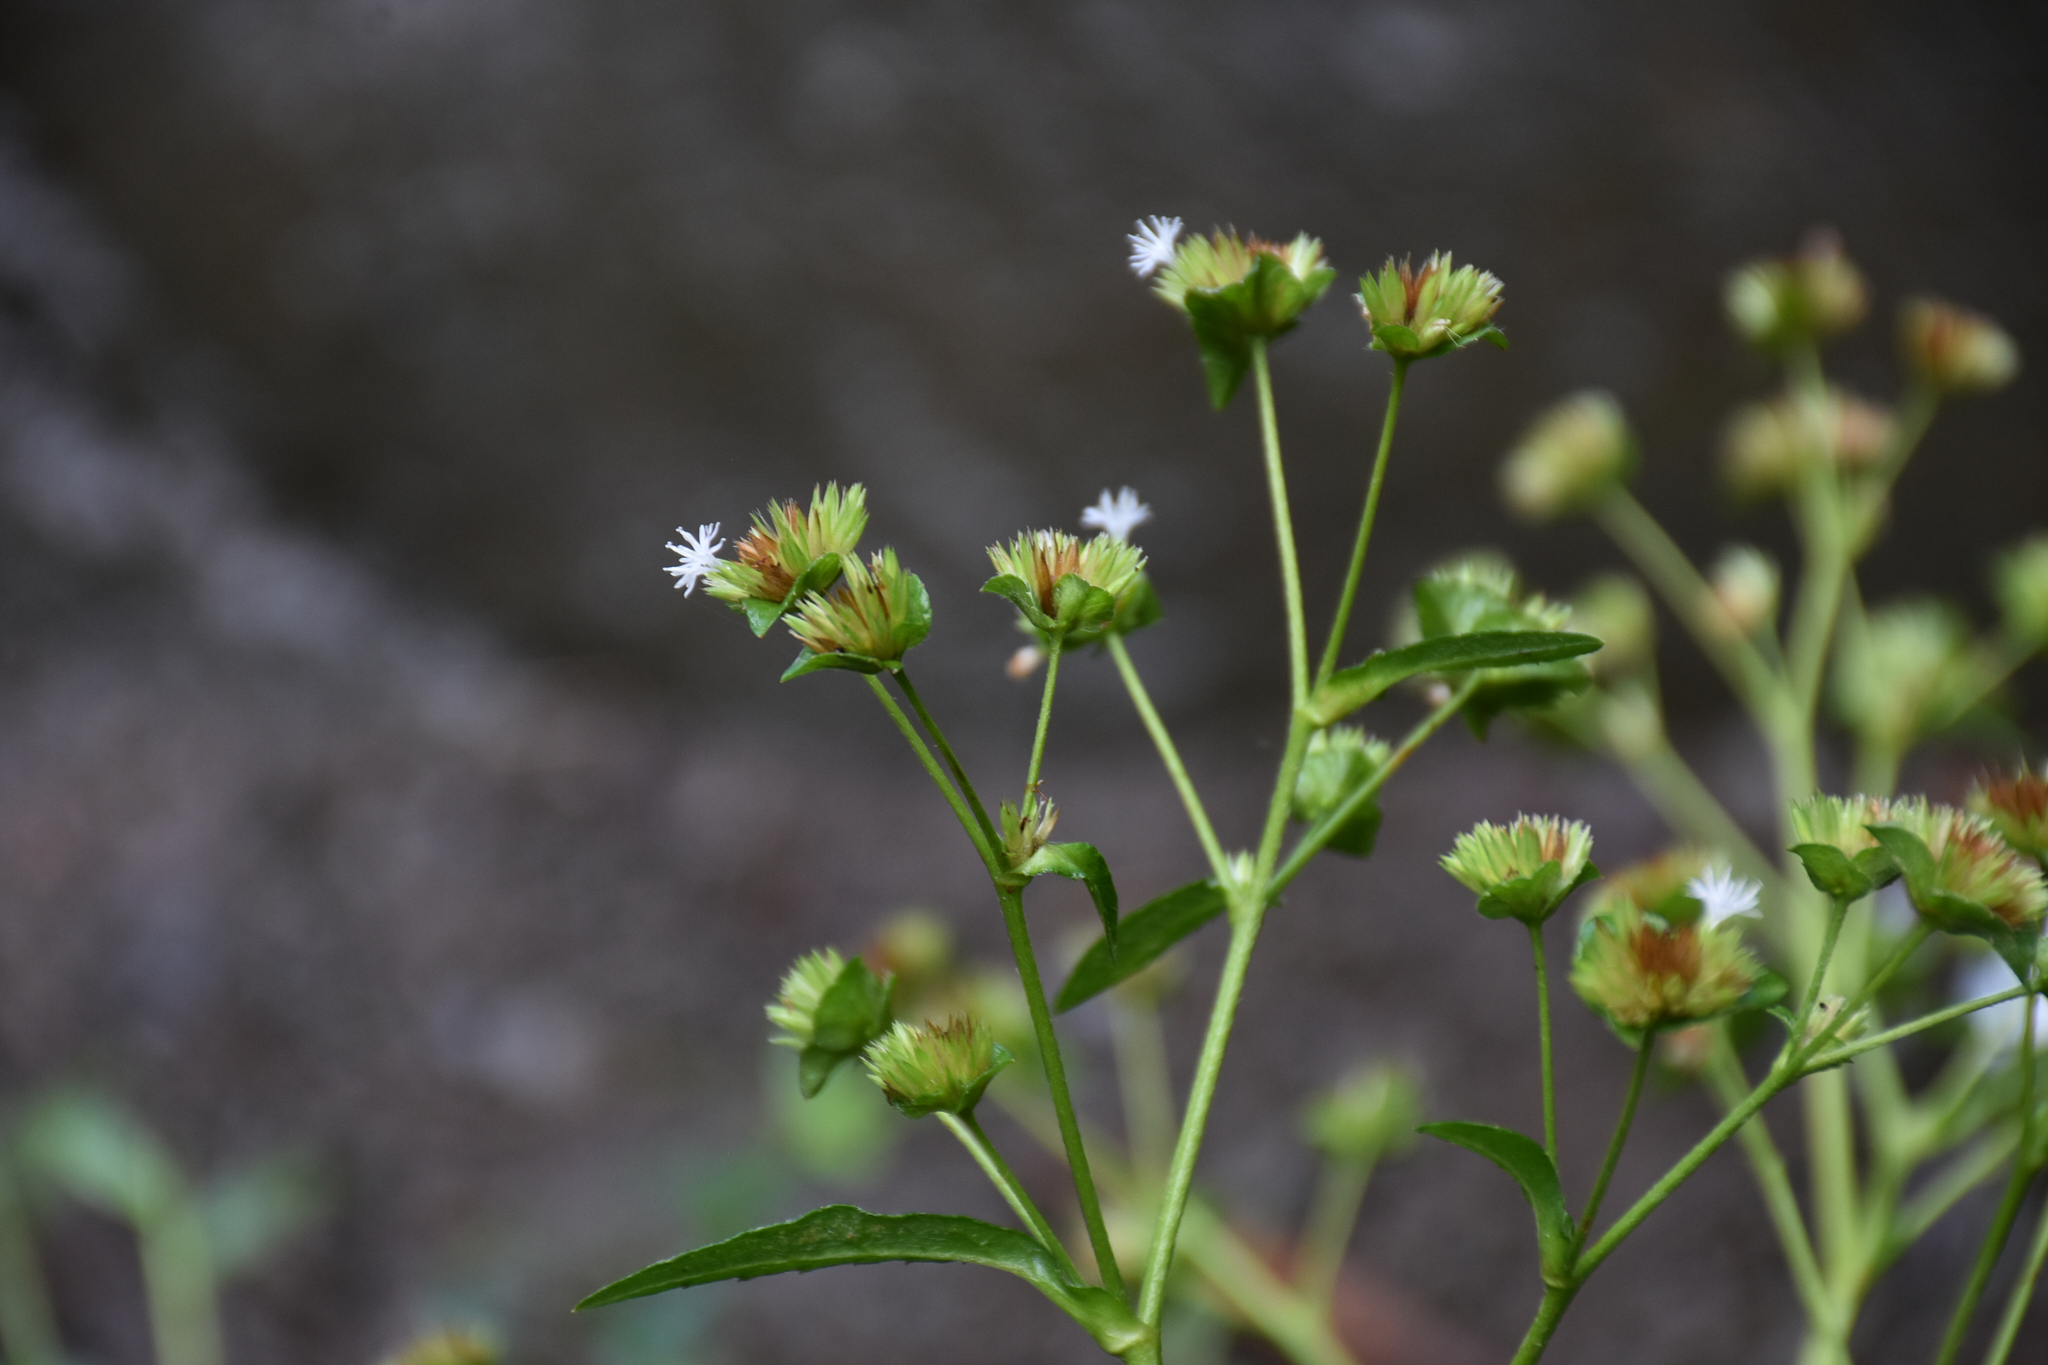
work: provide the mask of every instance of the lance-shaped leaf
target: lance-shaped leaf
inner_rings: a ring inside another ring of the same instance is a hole
[[[1108,865],[1100,852],[1091,844],[1075,842],[1045,845],[1018,867],[1017,871],[1027,876],[1056,875],[1082,881],[1086,885],[1104,927],[1105,940],[1113,956],[1118,948],[1118,898]]]
[[[1458,1145],[1487,1158],[1517,1180],[1534,1213],[1544,1282],[1560,1287],[1569,1284],[1572,1266],[1574,1231],[1555,1166],[1542,1146],[1527,1136],[1499,1126],[1450,1120],[1422,1125],[1418,1131]]]
[[[1212,879],[1191,883],[1156,898],[1122,920],[1114,952],[1106,938],[1096,942],[1084,954],[1060,990],[1054,1007],[1057,1012],[1066,1012],[1138,973],[1190,934],[1223,913],[1228,903],[1221,887]]]
[[[814,561],[795,579],[791,588],[781,601],[773,602],[758,598],[746,598],[739,604],[754,634],[761,638],[787,612],[793,609],[809,594],[825,592],[839,577],[841,570],[840,557],[835,553],[827,552]]]
[[[580,1311],[679,1288],[843,1265],[891,1262],[959,1262],[998,1268],[1025,1279],[1088,1330],[1105,1350],[1120,1355],[1144,1339],[1146,1331],[1125,1306],[1104,1291],[1072,1281],[1044,1246],[1024,1233],[961,1216],[928,1214],[876,1215],[846,1204],[823,1207],[792,1221],[756,1229],[647,1267],[587,1296],[575,1307]]]
[[[1309,699],[1309,718],[1318,726],[1329,726],[1408,678],[1423,674],[1460,673],[1476,669],[1514,667],[1565,660],[1596,651],[1603,643],[1595,637],[1571,632],[1514,630],[1491,630],[1465,634],[1436,636],[1399,649],[1378,652],[1359,665],[1337,672]]]

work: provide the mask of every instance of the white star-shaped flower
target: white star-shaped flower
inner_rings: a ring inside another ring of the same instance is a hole
[[[1757,917],[1761,883],[1750,879],[1735,877],[1727,864],[1715,863],[1687,883],[1687,893],[1702,903],[1704,926],[1711,929],[1734,917],[1741,916]]]
[[[1147,278],[1157,270],[1173,261],[1177,239],[1182,230],[1182,220],[1178,217],[1168,219],[1157,214],[1135,224],[1136,231],[1126,235],[1131,248],[1130,267],[1141,279]]]
[[[1083,510],[1079,518],[1083,526],[1105,532],[1115,540],[1127,541],[1131,531],[1151,518],[1152,512],[1148,504],[1142,503],[1132,488],[1124,486],[1113,496],[1108,489],[1104,489],[1097,503]]]
[[[725,543],[723,539],[712,539],[718,535],[720,523],[701,524],[694,535],[681,527],[676,528],[683,543],[667,543],[666,548],[678,555],[681,561],[678,565],[665,566],[664,571],[676,577],[675,586],[690,596],[699,580],[714,571],[724,562],[717,557],[717,552]]]

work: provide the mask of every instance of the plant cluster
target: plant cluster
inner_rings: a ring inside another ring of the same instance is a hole
[[[1627,490],[1640,447],[1612,396],[1580,393],[1537,419],[1501,467],[1503,496],[1532,519],[1587,515],[1612,537],[1752,715],[1769,754],[1780,854],[1753,840],[1677,754],[1662,723],[1650,595],[1636,578],[1610,574],[1565,602],[1546,599],[1495,556],[1466,556],[1423,576],[1391,644],[1341,668],[1410,367],[1486,341],[1500,346],[1501,281],[1442,252],[1364,275],[1356,303],[1392,379],[1350,555],[1320,650],[1311,650],[1267,351],[1335,281],[1318,240],[1183,234],[1179,219],[1151,218],[1131,234],[1132,269],[1189,322],[1217,409],[1253,381],[1286,624],[1287,732],[1262,822],[1242,848],[1220,838],[1126,643],[1162,610],[1133,535],[1151,513],[1129,487],[1082,513],[1092,538],[1037,528],[992,544],[986,593],[1007,601],[1032,639],[1010,671],[1045,676],[1023,781],[991,810],[905,666],[932,626],[925,587],[888,549],[860,557],[867,510],[859,484],[767,508],[726,560],[716,523],[683,533],[671,573],[686,594],[701,582],[761,635],[784,620],[801,647],[784,680],[831,669],[861,674],[982,861],[1012,949],[1020,1011],[1000,992],[936,986],[929,952],[817,950],[794,964],[768,1011],[810,1097],[849,1059],[908,1117],[937,1116],[1016,1213],[1016,1228],[945,1214],[876,1214],[839,1204],[661,1261],[595,1292],[582,1308],[693,1285],[863,1261],[960,1261],[999,1268],[1029,1281],[1111,1355],[1139,1364],[1163,1359],[1171,1304],[1198,1301],[1311,1365],[1352,1360],[1332,1323],[1331,1296],[1371,1169],[1422,1133],[1473,1150],[1515,1178],[1535,1215],[1540,1283],[1517,1363],[1537,1360],[1583,1284],[1704,1160],[1733,1139],[1746,1154],[1809,1323],[1802,1362],[1846,1362],[1856,1318],[1877,1277],[1971,1189],[2007,1171],[2007,1190],[1962,1288],[1939,1361],[1954,1360],[2048,1147],[2035,1044],[2048,842],[2048,777],[2025,770],[1981,781],[1962,808],[1892,791],[1910,746],[1989,711],[2004,680],[2048,641],[2048,537],[2008,552],[1995,566],[2001,628],[1979,639],[1955,610],[1928,600],[1866,606],[1855,569],[1885,530],[1898,476],[1945,399],[2000,388],[2017,372],[2017,350],[1993,322],[1943,302],[1912,301],[1900,313],[1903,396],[1886,408],[1830,385],[1820,348],[1867,313],[1866,282],[1830,237],[1731,275],[1724,302],[1738,335],[1781,364],[1785,387],[1729,423],[1724,467],[1737,495],[1785,501],[1803,553],[1785,613],[1782,571],[1762,550],[1736,546],[1703,574]],[[1481,738],[1501,715],[1618,760],[1681,840],[1665,854],[1602,878],[1587,825],[1547,814],[1473,826],[1440,861],[1490,920],[1520,922],[1530,939],[1542,1088],[1541,1138],[1470,1121],[1423,1122],[1417,1082],[1397,1066],[1361,1067],[1309,1106],[1302,1132],[1325,1157],[1324,1178],[1292,1257],[1258,1255],[1194,1189],[1197,1161],[1248,967],[1267,916],[1318,853],[1373,854],[1385,788],[1420,747],[1459,717]],[[1089,842],[1058,842],[1042,772],[1063,656],[1083,644],[1109,656],[1185,810],[1208,866],[1126,914],[1106,858]],[[1568,985],[1634,1055],[1633,1070],[1597,1178],[1575,1208],[1560,1180],[1547,927],[1587,886],[1568,945]],[[1705,1083],[1725,1117],[1616,1217],[1600,1220],[1647,1076],[1658,1065]],[[1174,947],[1217,919],[1229,934],[1190,1088],[1170,1093],[1156,1008],[1179,972]],[[1111,1007],[1125,1110],[1120,1138],[1074,1106],[1054,1016],[1101,996]],[[1083,882],[1103,928],[1055,993],[1043,981],[1024,896],[1046,874]],[[989,1101],[1065,1160],[1079,1233],[1062,1237],[977,1120]],[[1803,1200],[1761,1110],[1788,1091],[1802,1107],[1812,1185]],[[1984,1359],[2006,1361],[2048,1246],[2044,1214]],[[1403,683],[1421,687],[1428,714],[1395,739],[1344,723]],[[1846,797],[1820,792],[1825,710],[1839,721],[1854,756]]]

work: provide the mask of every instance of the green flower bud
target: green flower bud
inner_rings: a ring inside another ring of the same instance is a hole
[[[1841,242],[1832,232],[1812,234],[1799,257],[1758,261],[1741,266],[1727,278],[1723,300],[1730,319],[1740,335],[1761,349],[1777,350],[1808,340],[1817,340],[1846,331],[1862,319],[1868,306],[1863,278],[1842,253]]]
[[[1058,807],[1049,800],[1043,800],[1033,791],[1027,793],[1019,804],[1004,802],[999,805],[997,824],[1009,867],[1017,867],[1027,861],[1048,842],[1058,820]]]
[[[1628,893],[1601,897],[1599,910],[1584,921],[1570,977],[1574,989],[1586,1003],[1623,1030],[1639,1032],[1710,1019],[1738,1008],[1765,977],[1761,963],[1747,950],[1732,919],[1710,926],[1704,917],[1678,923],[1642,909]]]
[[[1743,407],[1732,418],[1723,438],[1722,471],[1732,491],[1745,501],[1780,495],[1797,485],[1803,471],[1817,458],[1847,476],[1875,466],[1891,441],[1893,421],[1887,410],[1840,389],[1829,388],[1817,419],[1806,407],[1788,398]]]
[[[1590,861],[1592,834],[1584,823],[1551,816],[1535,817],[1520,815],[1506,828],[1483,822],[1458,837],[1451,853],[1441,859],[1441,866],[1467,888],[1480,894],[1476,909],[1490,919],[1512,917],[1530,924],[1542,924],[1576,888],[1600,875]]]
[[[1776,625],[1781,578],[1777,563],[1754,546],[1738,545],[1725,549],[1711,573],[1703,615],[1714,633],[1724,638],[1748,638]]]
[[[1840,716],[1864,743],[1901,754],[1916,740],[1951,725],[1984,690],[1982,664],[1972,649],[1967,625],[1952,608],[1930,599],[1891,605],[1871,613],[1862,632],[1846,637],[1842,657],[1833,677],[1833,697]]]
[[[1979,314],[1935,299],[1922,298],[1909,301],[1901,310],[1899,330],[1901,353],[1908,367],[1939,391],[1958,394],[1991,392],[2007,386],[2019,371],[2020,359],[2016,343],[1995,322]]]
[[[734,545],[735,561],[723,561],[705,580],[706,591],[743,611],[749,600],[780,606],[788,603],[801,580],[805,594],[827,590],[839,576],[839,560],[852,558],[867,521],[864,486],[855,482],[842,493],[836,482],[814,491],[808,513],[791,499],[752,515],[753,529]]]
[[[387,1361],[385,1365],[495,1365],[501,1357],[496,1346],[477,1334],[456,1330],[436,1330],[416,1339]]]
[[[1311,825],[1336,809],[1385,765],[1391,750],[1386,743],[1352,726],[1334,726],[1311,735],[1290,805],[1295,818]],[[1326,846],[1357,857],[1370,857],[1383,814],[1376,801],[1370,799],[1341,826]]]
[[[1941,931],[1984,937],[2012,961],[2015,949],[2024,944],[2022,972],[2029,970],[2048,897],[2041,870],[2016,854],[1988,819],[1914,798],[1891,803],[1888,821],[1871,825],[1871,831],[1901,869],[1910,900],[1923,919]]]
[[[1505,336],[1490,322],[1501,305],[1504,286],[1496,276],[1469,266],[1455,268],[1450,253],[1432,253],[1418,273],[1406,258],[1397,265],[1390,256],[1379,274],[1362,276],[1357,300],[1374,337],[1372,346],[1400,360],[1428,359],[1484,338],[1504,348]]]
[[[817,1094],[838,1064],[859,1053],[889,1025],[890,976],[875,977],[858,957],[847,961],[835,949],[825,948],[800,957],[784,976],[777,997],[766,1006],[767,1019],[780,1031],[770,1041],[798,1051],[800,1088],[806,1099]]]
[[[867,1047],[863,1060],[870,1077],[884,1092],[890,1103],[913,1119],[937,1112],[961,1115],[973,1111],[991,1079],[1014,1059],[1011,1053],[995,1041],[993,1030],[982,1019],[953,1015],[942,1025],[927,1022],[916,1027],[900,1022]]]
[[[1085,541],[1065,531],[1040,530],[1020,533],[1007,545],[990,546],[987,552],[996,574],[981,589],[1014,602],[1032,627],[1047,636],[1090,638],[1114,622],[1127,599],[1144,590],[1142,572],[1146,557],[1139,549],[1105,532]]]
[[[806,650],[784,675],[785,680],[819,668],[836,667],[872,674],[890,669],[911,648],[928,636],[931,618],[929,598],[920,578],[903,570],[892,547],[881,550],[864,566],[851,555],[842,561],[844,581],[829,593],[811,592],[791,614],[790,628]]]
[[[1619,402],[1609,393],[1588,390],[1565,400],[1538,417],[1500,468],[1501,493],[1514,510],[1528,519],[1541,521],[1590,507],[1627,476],[1634,461],[1634,442]]]
[[[1301,313],[1325,294],[1336,273],[1324,262],[1321,242],[1303,233],[1285,245],[1218,230],[1209,237],[1193,236],[1174,249],[1172,259],[1159,268],[1152,288],[1159,297],[1188,316],[1200,346],[1212,402],[1219,410],[1227,405],[1250,368],[1252,341],[1275,338],[1294,328]],[[1148,262],[1165,253],[1163,247],[1145,257]]]
[[[1309,1104],[1303,1116],[1303,1134],[1309,1143],[1334,1160],[1368,1164],[1412,1146],[1422,1115],[1420,1087],[1412,1072],[1397,1064],[1383,1062],[1359,1066]]]
[[[1569,629],[1602,639],[1604,647],[1583,659],[1595,677],[1605,682],[1635,673],[1655,661],[1655,609],[1641,582],[1626,574],[1608,574],[1596,578],[1584,586],[1570,604]]]
[[[2037,774],[2023,767],[2010,777],[1981,779],[1971,790],[1966,803],[1971,811],[1988,820],[2008,845],[2016,851],[2039,862],[2048,860],[2048,772]]]
[[[1994,565],[1994,588],[2007,632],[2018,641],[2033,644],[2048,642],[2048,535],[2037,535],[2000,555]]]
[[[1820,795],[1790,804],[1790,819],[1795,841],[1791,851],[1801,859],[1809,878],[1819,890],[1845,901],[1855,900],[1897,879],[1898,869],[1867,827],[1891,819],[1891,802],[1868,796],[1840,797]]]

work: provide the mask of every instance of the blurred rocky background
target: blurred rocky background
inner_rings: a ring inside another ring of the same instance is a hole
[[[862,1110],[825,1135],[789,1114],[790,1077],[764,1060],[759,1006],[790,956],[823,940],[854,948],[906,904],[941,912],[970,956],[998,960],[1000,927],[967,853],[860,689],[832,675],[775,687],[787,649],[668,589],[662,540],[831,478],[869,482],[875,527],[930,583],[939,621],[920,675],[978,771],[1018,766],[1036,693],[1003,677],[1010,613],[977,595],[984,543],[1026,524],[1069,524],[1104,485],[1135,484],[1158,512],[1143,536],[1169,616],[1133,645],[1228,829],[1243,839],[1280,730],[1279,618],[1250,404],[1211,414],[1186,329],[1128,276],[1120,236],[1141,213],[1323,236],[1340,269],[1445,246],[1505,278],[1512,346],[1416,371],[1361,618],[1369,636],[1419,569],[1449,549],[1498,544],[1555,591],[1615,559],[1589,529],[1515,526],[1491,492],[1496,458],[1536,408],[1586,383],[1618,392],[1644,434],[1643,498],[1698,556],[1735,537],[1789,551],[1777,514],[1729,506],[1711,468],[1723,413],[1770,382],[1719,319],[1723,269],[1832,223],[1876,286],[1874,321],[1838,351],[1851,386],[1890,393],[1889,311],[1923,288],[1987,309],[2048,364],[2048,44],[2040,15],[2009,5],[1103,3],[1016,7],[530,0],[15,0],[0,12],[0,1097],[18,1115],[57,1085],[88,1082],[125,1100],[198,1183],[282,1152],[305,1171],[298,1228],[227,1291],[229,1360],[365,1365],[426,1324],[480,1322],[523,1362],[1086,1361],[1093,1350],[1021,1285],[968,1268],[886,1267],[704,1290],[572,1320],[578,1295],[649,1258],[824,1199],[1001,1214],[944,1134]],[[1406,1055],[1431,1076],[1431,1114],[1530,1124],[1536,1096],[1520,942],[1477,919],[1432,861],[1457,827],[1528,806],[1594,818],[1605,863],[1654,850],[1662,827],[1614,774],[1501,729],[1486,747],[1452,735],[1403,778],[1373,863],[1317,868],[1276,916],[1252,979],[1203,1178],[1248,1227],[1285,1227],[1311,1175],[1292,1117],[1305,1096],[1362,1054]],[[1504,1178],[1447,1148],[1389,1170],[1368,1199],[1351,1281],[1371,1361],[1503,1359],[1537,1294],[1524,1210]],[[1715,1161],[1582,1296],[1554,1354],[1589,1363],[1786,1359],[1798,1322],[1760,1207],[1732,1155]],[[2029,372],[2012,391],[1947,414],[1904,481],[1896,527],[1865,576],[1872,599],[1931,587],[1986,615],[1982,565],[2048,510],[2047,391]],[[1341,565],[1386,382],[1353,311],[1333,296],[1275,356],[1310,583]],[[1102,844],[1130,898],[1184,881],[1195,849],[1105,667],[1072,668],[1048,761],[1064,829]],[[70,1203],[34,1209],[61,1332],[77,1357],[117,1365],[150,1359],[133,1239],[118,1221]],[[1925,1359],[1984,1210],[1970,1205],[1890,1276],[1866,1321],[1868,1362]],[[1664,662],[1684,743],[1740,816],[1766,822],[1753,755],[1696,656],[1674,644]],[[1566,1006],[1567,1139],[1584,1183],[1627,1069],[1625,1051]],[[1639,1186],[1710,1121],[1698,1094],[1651,1100],[1620,1182]],[[1100,1019],[1072,1024],[1089,1103],[1109,1112]],[[1087,922],[1086,902],[1061,887],[1033,894],[1047,941]],[[1198,984],[1170,1012],[1183,1074],[1206,1000]],[[1908,775],[1944,795],[1980,757],[1956,750]]]

